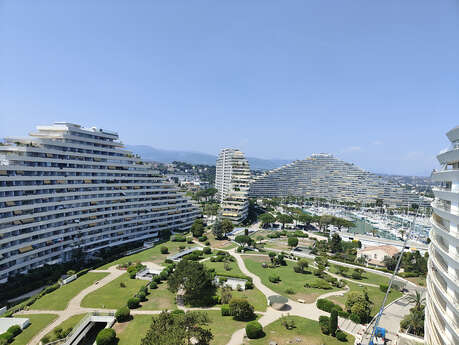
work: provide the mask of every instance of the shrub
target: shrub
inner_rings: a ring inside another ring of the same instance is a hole
[[[136,295],[138,299],[142,302],[146,301],[146,294],[144,292],[140,292]]]
[[[340,317],[348,319],[349,317],[349,313],[345,312],[347,311],[340,310],[342,311],[338,310],[338,314]]]
[[[139,307],[140,299],[136,297],[132,297],[127,301],[127,305],[129,309],[134,309]]]
[[[236,250],[238,253],[242,252],[243,248],[240,246],[239,247],[238,246]]]
[[[103,328],[97,335],[96,340],[96,344],[99,345],[111,345],[115,344],[116,338],[116,334],[114,330],[110,328]]]
[[[44,336],[41,340],[42,343],[45,344],[49,343],[50,341],[50,337],[48,336]],[[4,342],[4,344],[0,339],[0,345],[4,345],[5,343],[5,345],[8,343]]]
[[[388,285],[384,284],[380,284],[382,285],[379,285],[379,289],[383,292],[387,292],[388,288]]]
[[[342,311],[342,308],[338,305],[331,301],[326,299],[318,299],[316,303],[317,308],[324,311],[329,312],[330,312],[333,310]]]
[[[166,270],[164,270],[159,274],[159,278],[161,281],[169,279],[168,278],[168,274]]]
[[[174,262],[170,259],[166,259],[165,258],[164,263],[168,264],[172,264]]]
[[[139,290],[139,292],[142,292],[146,294],[144,295],[148,295],[148,288],[145,284],[145,286],[141,286]]]
[[[150,284],[150,289],[157,289],[158,287],[157,283],[154,281],[153,280]]]
[[[207,247],[203,248],[203,254],[211,254],[211,248],[210,247]]]
[[[174,242],[185,242],[186,240],[185,236],[177,234],[173,236],[172,236],[171,240]]]
[[[245,299],[233,298],[230,302],[229,306],[231,315],[233,315],[233,316],[235,320],[244,321],[252,320],[255,316],[254,311],[254,307]]]
[[[336,338],[340,341],[344,342],[347,341],[347,337],[345,333],[343,331],[339,330],[337,330],[336,333]]]
[[[221,315],[224,316],[229,316],[231,315],[229,306],[228,304],[224,304],[223,306],[222,304],[221,311]]]
[[[250,339],[254,339],[261,338],[264,334],[262,326],[258,321],[250,321],[252,322],[248,322],[246,326],[246,333],[248,338]]]
[[[179,247],[179,251],[180,249],[181,251],[185,249],[187,247],[184,245],[180,245]]]
[[[272,283],[277,283],[281,281],[280,277],[277,275],[273,275],[269,276],[269,281]]]
[[[161,277],[159,275],[155,275],[154,277],[153,275],[152,281],[158,284],[161,282]]]
[[[327,335],[330,334],[330,330],[329,326],[330,322],[330,318],[327,316],[320,316],[319,318],[319,322],[321,330],[322,333]]]
[[[165,246],[163,246],[160,248],[161,254],[168,254],[169,252],[167,247]]]
[[[170,312],[171,315],[178,315],[185,314],[185,312],[183,310],[177,309]]]
[[[115,314],[115,319],[116,317],[117,322],[121,322],[128,321],[130,318],[130,309],[126,306],[117,310]]]
[[[5,333],[0,334],[0,341],[5,341],[3,342],[9,343],[13,341],[14,337],[14,335],[13,334],[9,332],[5,332]]]
[[[288,288],[284,291],[288,294],[295,294],[295,291],[292,289],[290,288]]]
[[[303,285],[307,288],[312,288],[323,289],[327,290],[332,288],[332,287],[328,282],[323,279],[319,278],[318,278],[304,284],[306,285]]]
[[[125,288],[126,286],[124,282],[120,282],[119,286],[121,287],[119,288]]]
[[[193,239],[190,237],[188,237],[186,241],[188,245],[189,244],[192,244],[193,243]]]
[[[207,236],[203,235],[205,236],[201,236],[197,239],[201,242],[205,242],[207,240]]]
[[[247,289],[253,289],[254,287],[254,285],[252,281],[247,281],[245,287]]]
[[[334,309],[331,311],[330,322],[330,332],[332,336],[335,336],[338,326],[338,313],[336,309]]]
[[[207,239],[207,241],[205,241],[205,245],[208,246],[210,245],[210,243]]]
[[[359,315],[357,314],[350,314],[349,319],[355,323],[359,324],[361,323],[361,319]]]
[[[9,327],[7,331],[9,333],[13,334],[13,337],[15,337],[21,333],[22,331],[21,327],[17,325],[12,325],[14,326]]]
[[[135,279],[136,275],[136,272],[130,272],[129,275],[130,279]]]

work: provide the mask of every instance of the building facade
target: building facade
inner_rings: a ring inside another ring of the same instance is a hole
[[[227,219],[237,223],[242,221],[247,217],[248,211],[248,194],[250,183],[250,177],[251,177],[249,164],[243,153],[236,149],[223,149],[218,156],[216,166],[216,172],[215,187],[217,190],[217,197],[220,203],[220,215],[223,219]]]
[[[358,202],[365,204],[375,203],[376,199],[382,199],[385,204],[392,206],[409,206],[413,203],[420,203],[421,199],[417,195],[405,190],[397,184],[388,181],[376,175],[363,170],[356,166],[338,159],[329,154],[314,154],[304,160],[299,160],[273,170],[255,179],[251,185],[250,192],[250,197],[278,197],[297,196],[329,199],[333,199],[341,201]]]
[[[432,228],[430,234],[431,243],[429,249],[426,308],[425,335],[426,343],[430,345],[448,345],[459,344],[459,221],[459,126],[447,132],[447,136],[452,144],[450,148],[441,152],[437,157],[442,167],[440,171],[434,171],[431,177],[433,182],[440,182],[442,186],[433,188],[435,199],[432,204],[433,212],[431,219]]]
[[[162,230],[187,231],[200,212],[178,192],[175,186],[129,151],[124,150],[117,133],[95,128],[86,128],[70,123],[56,123],[49,126],[39,126],[27,139],[7,138],[0,146],[0,281],[5,282],[10,276],[49,264],[54,264],[70,260],[76,251],[89,253],[104,248],[136,241],[157,241]]]

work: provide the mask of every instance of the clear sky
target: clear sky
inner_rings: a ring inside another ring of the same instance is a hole
[[[250,157],[300,159],[316,152],[327,152],[374,172],[427,175],[436,164],[435,155],[449,144],[444,132],[459,124],[459,2],[455,0],[319,0],[281,1],[275,0],[189,1],[118,1],[88,0],[44,1],[0,0],[0,136],[25,136],[35,125],[63,121],[117,130],[125,143],[149,145],[157,148],[198,151],[215,154],[224,146],[239,147]]]

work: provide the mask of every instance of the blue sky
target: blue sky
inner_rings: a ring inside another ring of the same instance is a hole
[[[315,152],[328,152],[371,171],[389,173],[428,175],[436,164],[435,155],[448,144],[445,132],[459,123],[459,6],[456,0],[395,0],[375,1],[361,0],[271,1],[267,0],[199,1],[42,1],[0,0],[0,136],[25,136],[35,125],[63,121],[117,130],[125,143],[150,145],[158,148],[199,151],[214,154],[224,146],[239,147],[249,156],[264,158],[304,158]]]

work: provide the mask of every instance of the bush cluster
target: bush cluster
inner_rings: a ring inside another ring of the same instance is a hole
[[[255,339],[263,337],[264,334],[262,326],[258,321],[250,321],[252,322],[248,322],[246,326],[246,334],[249,339]]]
[[[176,242],[186,242],[186,237],[184,235],[176,234],[171,237],[171,241]]]
[[[162,246],[160,249],[161,254],[168,254],[169,252],[167,247],[166,246]]]
[[[342,342],[343,342],[347,341],[347,337],[345,333],[343,331],[339,330],[337,330],[335,335],[338,340]]]
[[[251,320],[255,318],[254,309],[254,308],[246,299],[238,298],[234,298],[230,301],[229,305],[230,313],[234,318],[235,320],[242,321],[246,321]]]
[[[327,316],[320,316],[319,319],[319,323],[321,330],[322,333],[326,335],[330,334],[330,318]]]
[[[277,283],[281,281],[281,280],[279,275],[273,275],[269,276],[269,281],[272,283]]]
[[[304,287],[309,288],[314,288],[327,290],[332,289],[332,286],[325,280],[321,278],[317,278],[313,280],[305,283]]]
[[[335,309],[339,312],[344,310],[340,307],[340,306],[329,300],[325,299],[318,299],[316,303],[317,308],[324,311],[332,313],[330,312]]]
[[[380,284],[382,285],[379,285],[379,289],[383,292],[387,292],[388,288],[388,285],[384,284]]]
[[[97,335],[96,340],[96,344],[99,345],[114,345],[116,341],[116,334],[114,330],[110,328],[103,328]]]

